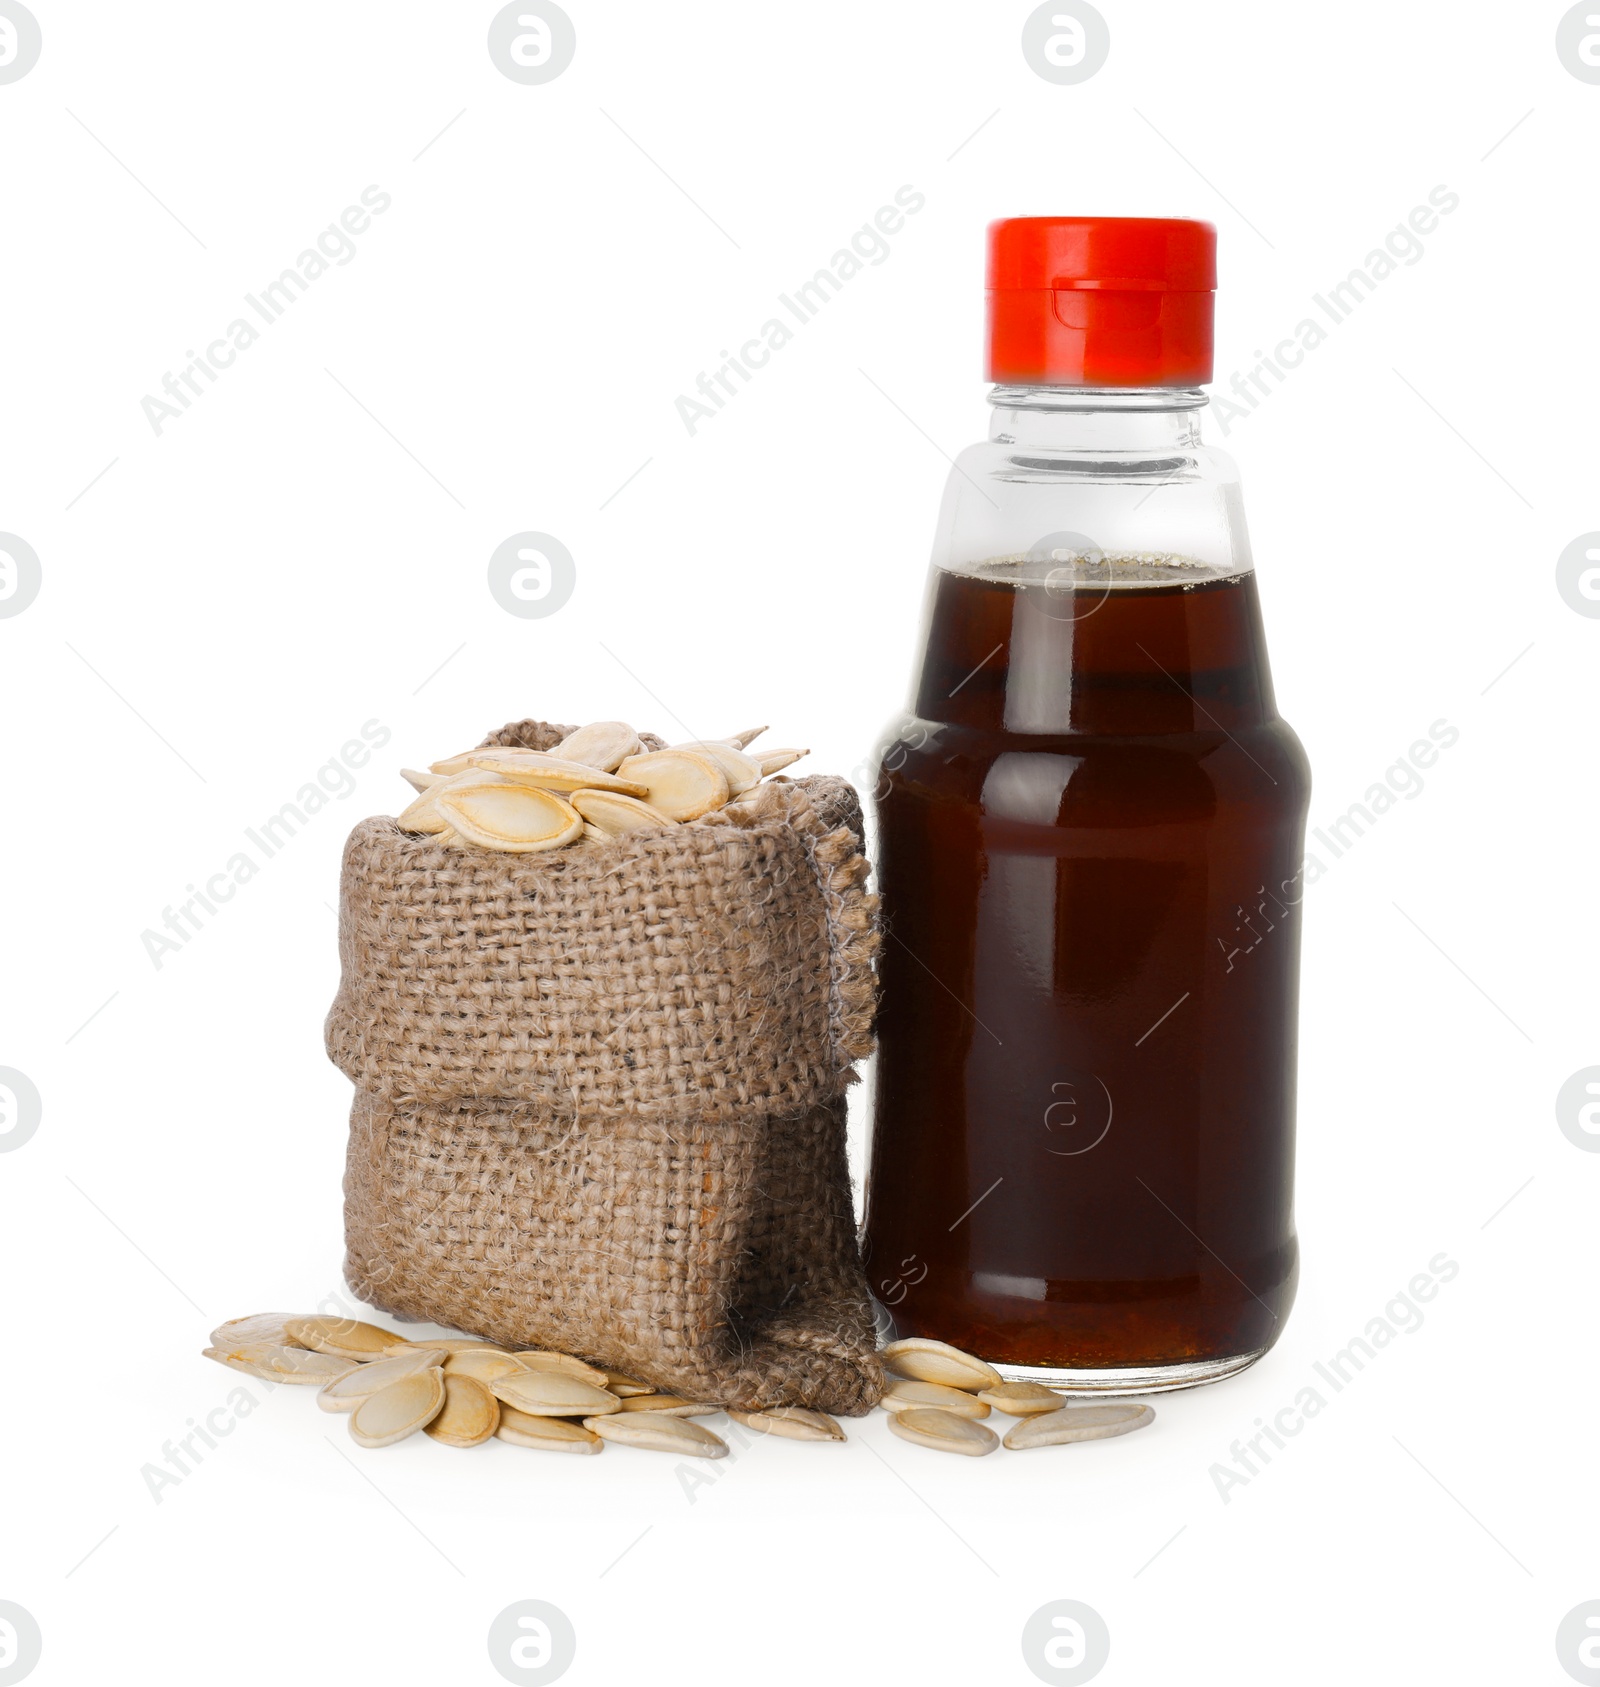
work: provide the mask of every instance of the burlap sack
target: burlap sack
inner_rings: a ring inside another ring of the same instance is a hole
[[[346,1178],[347,1281],[361,1298],[399,1317],[430,1320],[497,1342],[564,1350],[688,1396],[747,1407],[790,1403],[857,1415],[874,1405],[883,1383],[856,1245],[845,1153],[845,1091],[870,1043],[876,934],[855,791],[839,778],[772,782],[712,820],[598,845],[524,856],[442,845],[376,817],[356,827],[344,853],[340,921],[342,984],[326,1024],[329,1055],[356,1084]],[[506,727],[485,742],[548,748],[570,729],[529,721]]]

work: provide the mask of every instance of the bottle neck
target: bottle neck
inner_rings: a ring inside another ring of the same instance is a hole
[[[999,443],[1094,451],[1134,451],[1196,448],[1201,445],[1199,413],[1209,400],[1201,388],[1140,388],[1132,389],[1004,385],[992,387],[988,398],[993,408],[988,438]]]

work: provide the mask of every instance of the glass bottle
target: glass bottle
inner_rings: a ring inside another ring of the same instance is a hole
[[[1011,1376],[1104,1395],[1185,1386],[1239,1371],[1276,1341],[1293,1299],[1298,1265],[1292,1199],[1299,916],[1309,773],[1298,739],[1276,713],[1235,467],[1199,435],[1210,364],[1215,232],[1205,224],[1165,219],[1011,219],[990,226],[991,434],[955,460],[935,537],[920,666],[908,714],[885,737],[877,793],[878,874],[886,926],[864,1238],[869,1280],[896,1333],[937,1337],[977,1354]]]

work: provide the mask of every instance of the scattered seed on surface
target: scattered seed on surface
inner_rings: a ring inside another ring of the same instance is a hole
[[[785,1438],[811,1442],[841,1442],[847,1440],[843,1429],[829,1414],[816,1410],[797,1407],[775,1407],[751,1412],[730,1409],[727,1415],[735,1421],[757,1432]]]
[[[599,1416],[582,1420],[585,1427],[604,1439],[637,1448],[709,1458],[724,1458],[729,1450],[726,1442],[696,1422],[661,1412],[636,1412],[629,1414]]]
[[[443,1368],[447,1376],[460,1375],[473,1377],[487,1385],[497,1377],[521,1371],[525,1368],[514,1354],[492,1349],[470,1348],[451,1353],[442,1359]]]
[[[1023,1419],[1010,1429],[1004,1439],[1007,1448],[1017,1450],[1115,1437],[1140,1429],[1154,1420],[1154,1410],[1147,1405],[1129,1403],[1069,1407]]]
[[[379,1448],[395,1444],[424,1428],[438,1415],[445,1402],[445,1380],[442,1370],[436,1367],[414,1373],[390,1384],[361,1402],[350,1415],[349,1425],[351,1437],[362,1447]]]
[[[445,1402],[437,1414],[425,1427],[425,1432],[434,1439],[455,1448],[469,1448],[482,1444],[494,1436],[499,1424],[500,1404],[481,1380],[469,1375],[444,1373]]]
[[[302,1347],[336,1355],[358,1362],[386,1356],[402,1338],[395,1332],[355,1319],[328,1317],[303,1317],[287,1320],[285,1327],[290,1337]]]
[[[650,1412],[688,1418],[714,1415],[723,1409],[719,1404],[694,1402],[675,1395],[654,1393],[632,1396],[622,1399],[620,1408],[622,1412]]]
[[[241,1347],[253,1345],[302,1345],[291,1340],[286,1326],[296,1318],[294,1314],[269,1312],[235,1319],[223,1324],[211,1333],[210,1341],[212,1346],[223,1351],[235,1351]]]
[[[539,1450],[592,1454],[603,1452],[604,1442],[594,1432],[569,1419],[528,1414],[502,1402],[496,1436],[509,1444]]]
[[[884,1409],[892,1412],[921,1407],[937,1408],[975,1419],[987,1418],[991,1410],[987,1402],[971,1393],[942,1384],[918,1381],[891,1375],[880,1403]]]
[[[530,1371],[524,1370],[496,1378],[488,1385],[497,1398],[521,1411],[536,1415],[587,1417],[620,1411],[622,1402],[608,1392],[558,1371],[546,1370]]]
[[[379,1359],[370,1363],[355,1365],[324,1385],[317,1397],[319,1408],[331,1412],[351,1412],[364,1400],[390,1384],[420,1371],[440,1366],[446,1360],[442,1350],[418,1348],[412,1353]]]
[[[610,1392],[623,1399],[643,1394],[650,1394],[657,1391],[650,1385],[618,1371],[606,1371],[603,1386]]]
[[[264,1344],[229,1353],[214,1348],[206,1350],[206,1355],[234,1368],[264,1379],[277,1382],[320,1386],[348,1372],[356,1362],[329,1353],[315,1352],[298,1347]]]
[[[1000,1387],[981,1390],[976,1396],[979,1400],[1010,1416],[1024,1417],[1062,1409],[1068,1402],[1064,1395],[1043,1385],[1028,1381],[1004,1382]]]
[[[973,1419],[936,1408],[914,1407],[892,1415],[889,1422],[891,1432],[903,1439],[935,1450],[969,1456],[983,1456],[997,1449],[1001,1442],[987,1426]]]
[[[988,1364],[946,1343],[926,1338],[913,1337],[890,1343],[881,1350],[880,1357],[894,1373],[912,1379],[968,1390],[990,1389],[1002,1386],[1004,1379]]]
[[[525,1370],[542,1370],[560,1372],[598,1388],[605,1388],[608,1373],[573,1356],[558,1352],[534,1349],[518,1350],[513,1354]]]

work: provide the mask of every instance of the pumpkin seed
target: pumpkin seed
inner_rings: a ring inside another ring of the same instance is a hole
[[[297,1315],[283,1313],[265,1313],[229,1320],[211,1333],[210,1342],[213,1347],[226,1351],[234,1351],[243,1346],[264,1344],[293,1346],[299,1345],[288,1336],[287,1326]]]
[[[639,1448],[709,1458],[724,1458],[730,1449],[720,1437],[692,1421],[660,1412],[636,1412],[628,1415],[599,1416],[583,1419],[583,1426],[604,1439]]]
[[[996,1435],[981,1422],[937,1408],[915,1407],[892,1415],[889,1424],[891,1432],[905,1440],[937,1450],[970,1456],[982,1456],[996,1450],[1001,1445]]]
[[[781,749],[771,750],[754,758],[760,770],[761,776],[765,778],[787,767],[810,753],[808,749]]]
[[[608,1373],[571,1355],[549,1350],[528,1349],[515,1351],[514,1356],[525,1370],[559,1372],[601,1389],[607,1386]]]
[[[513,783],[551,791],[565,792],[580,789],[605,789],[637,797],[647,794],[641,785],[629,779],[584,763],[538,752],[519,750],[487,750],[475,754],[471,764],[475,769],[491,772]]]
[[[623,1399],[655,1392],[652,1385],[640,1381],[623,1373],[615,1371],[606,1371],[604,1385],[608,1391]]]
[[[926,1338],[913,1337],[890,1343],[881,1350],[880,1357],[895,1374],[915,1380],[935,1383],[966,1390],[990,1389],[1001,1386],[1004,1379],[988,1364],[946,1343]]]
[[[230,1351],[209,1346],[201,1350],[203,1357],[254,1376],[262,1375],[255,1362],[243,1356],[243,1350]]]
[[[1136,1430],[1152,1423],[1155,1413],[1148,1405],[1121,1403],[1070,1407],[1026,1418],[1015,1425],[1005,1436],[1005,1447],[1016,1450],[1116,1437]]]
[[[438,815],[468,841],[482,847],[516,853],[528,853],[557,848],[573,841],[582,833],[583,818],[556,794],[532,785],[499,783],[458,785],[447,791],[430,794]]]
[[[980,1419],[989,1416],[990,1406],[986,1401],[962,1390],[942,1384],[893,1377],[879,1402],[884,1409],[893,1412],[922,1407],[943,1409],[965,1417]]]
[[[640,782],[645,788],[638,793],[656,810],[676,821],[690,821],[721,807],[729,800],[728,782],[720,767],[706,756],[694,751],[675,749],[649,753],[624,760],[618,771],[623,777]]]
[[[327,1353],[309,1351],[302,1347],[256,1344],[233,1352],[212,1348],[205,1349],[206,1355],[234,1368],[264,1379],[282,1383],[322,1385],[348,1372],[356,1362]]]
[[[359,1320],[326,1316],[289,1319],[285,1327],[293,1340],[303,1347],[360,1362],[389,1355],[403,1339],[397,1333]]]
[[[997,1388],[984,1389],[978,1392],[977,1399],[1012,1417],[1027,1417],[1062,1409],[1067,1403],[1066,1397],[1055,1390],[1031,1381],[1004,1382]]]
[[[394,1444],[423,1428],[437,1416],[445,1403],[446,1389],[443,1371],[437,1367],[415,1372],[390,1384],[359,1403],[351,1414],[349,1426],[351,1437],[363,1447],[378,1448]]]
[[[698,754],[715,763],[721,770],[727,782],[731,800],[760,782],[762,775],[758,762],[740,749],[719,741],[698,741],[672,746],[673,750],[683,750]]]
[[[695,1402],[672,1394],[645,1393],[621,1399],[620,1409],[623,1413],[636,1412],[649,1412],[686,1418],[714,1415],[723,1409],[719,1404]]]
[[[517,1357],[509,1353],[489,1348],[467,1348],[442,1357],[442,1366],[447,1377],[458,1375],[469,1376],[487,1385],[499,1376],[521,1371],[523,1367]]]
[[[402,768],[399,773],[418,793],[425,793],[443,783],[447,776],[419,770]]]
[[[511,1444],[541,1450],[561,1451],[594,1455],[604,1450],[604,1441],[593,1432],[566,1418],[531,1415],[501,1402],[497,1437]]]
[[[473,1376],[462,1374],[444,1374],[445,1400],[440,1412],[424,1428],[431,1438],[457,1448],[467,1448],[479,1445],[491,1438],[498,1428],[500,1405],[484,1382]]]
[[[776,784],[763,783],[752,787],[722,811],[741,824],[766,818],[779,818],[785,813],[786,804]]]
[[[326,1383],[317,1396],[318,1407],[329,1412],[350,1412],[365,1399],[389,1385],[417,1372],[438,1366],[446,1356],[438,1349],[418,1348],[412,1352],[353,1366],[338,1377]]]
[[[568,801],[593,830],[607,837],[668,827],[676,824],[673,820],[644,801],[618,793],[589,789],[573,791]]]
[[[420,793],[397,817],[397,825],[404,831],[417,834],[438,834],[449,830],[447,824],[439,815],[434,805],[434,789]]]
[[[472,758],[485,752],[486,746],[478,746],[430,764],[429,771],[434,774],[448,777],[465,771],[471,766]]]
[[[519,1410],[535,1415],[587,1417],[593,1415],[617,1412],[623,1403],[607,1392],[559,1371],[524,1370],[493,1379],[488,1385],[497,1398]]]
[[[831,1416],[821,1411],[798,1407],[784,1406],[749,1412],[729,1409],[728,1415],[735,1421],[760,1433],[809,1442],[845,1441],[846,1437],[842,1428]]]
[[[436,1336],[420,1336],[414,1339],[396,1337],[385,1356],[390,1357],[404,1356],[416,1350],[437,1350],[447,1355],[460,1351],[480,1349],[491,1351],[501,1351],[496,1344],[475,1338]]]
[[[468,767],[450,776],[420,775],[433,781],[398,817],[397,823],[405,831],[438,836],[445,841],[457,841],[457,835],[438,812],[437,799],[458,789],[482,785],[507,783],[498,775]]]
[[[642,751],[642,744],[633,728],[622,721],[599,721],[582,726],[555,746],[554,754],[569,761],[580,763],[613,773],[623,760]]]
[[[735,748],[742,750],[746,749],[751,742],[769,729],[763,726],[729,735],[721,741]]]

